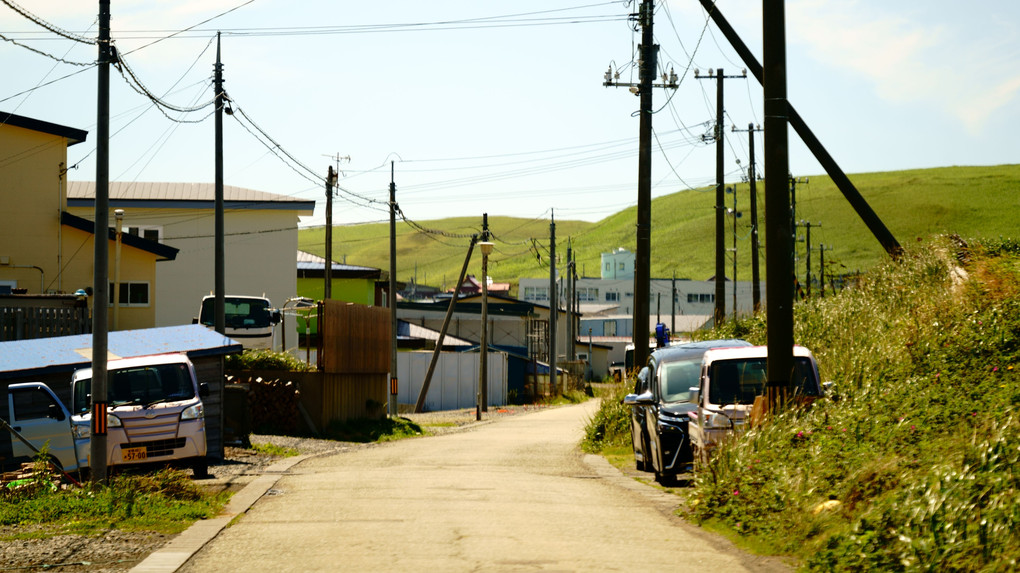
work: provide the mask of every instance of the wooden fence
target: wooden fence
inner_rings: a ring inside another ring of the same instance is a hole
[[[88,314],[88,309],[84,307],[69,307],[51,308],[29,307],[0,307],[0,341],[6,341],[86,334],[91,332],[91,321]]]
[[[379,418],[385,416],[388,397],[388,378],[391,365],[391,334],[389,308],[373,307],[326,299],[319,306],[318,326],[319,330],[318,366],[323,374],[321,388],[321,409],[317,417],[327,424],[333,420],[345,420],[353,418]]]

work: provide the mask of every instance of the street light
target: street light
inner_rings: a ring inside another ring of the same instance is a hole
[[[488,283],[487,269],[488,261],[488,256],[493,250],[494,246],[492,242],[484,241],[478,243],[482,256],[482,278],[481,329],[479,371],[478,398],[476,413],[476,420],[481,420],[481,411],[487,411],[487,368],[488,338],[487,334],[488,326],[488,311],[487,307]]]

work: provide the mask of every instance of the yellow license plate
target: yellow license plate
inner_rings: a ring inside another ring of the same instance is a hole
[[[122,449],[122,461],[125,462],[145,461],[147,457],[147,451],[145,447],[136,447],[134,448],[126,448]]]

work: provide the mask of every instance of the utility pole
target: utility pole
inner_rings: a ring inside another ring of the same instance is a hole
[[[215,171],[214,194],[214,233],[215,237],[214,258],[214,329],[221,334],[225,334],[225,236],[224,203],[223,136],[223,113],[225,101],[223,86],[223,68],[220,55],[220,33],[217,32],[217,45],[216,62],[214,68],[215,112]]]
[[[554,215],[551,211],[549,256],[550,274],[549,297],[550,313],[549,326],[548,330],[549,334],[549,347],[550,391],[553,392],[558,389],[557,382],[557,359],[556,336],[558,316],[558,306],[556,286],[555,224]]]
[[[760,275],[759,262],[759,250],[760,244],[759,240],[755,162],[755,148],[754,133],[762,130],[760,126],[756,127],[749,123],[746,130],[733,129],[734,132],[747,132],[749,136],[749,163],[748,178],[750,186],[751,245],[753,313],[757,314],[761,309]]]
[[[334,190],[337,180],[337,174],[334,170],[332,164],[328,168],[327,176],[325,181],[326,205],[325,252],[324,283],[324,288],[323,299],[331,299],[332,273],[332,250],[333,244],[332,233],[333,229],[332,220],[332,203]]]
[[[716,145],[716,235],[715,302],[714,321],[716,325],[722,324],[726,317],[725,304],[725,203],[724,199],[725,189],[725,172],[724,167],[725,155],[724,132],[724,79],[746,78],[746,69],[741,76],[726,76],[723,68],[719,68],[715,73],[710,69],[707,78],[700,75],[699,70],[695,70],[695,79],[715,79],[717,83],[717,116],[714,134]]]
[[[109,66],[116,59],[111,42],[110,27],[110,0],[99,0],[99,38],[97,108],[97,141],[94,252],[92,360],[91,410],[92,414],[90,453],[92,482],[104,484],[108,482],[107,424],[108,388],[107,384],[109,263],[108,247],[109,187]]]
[[[767,393],[770,412],[784,404],[791,391],[793,360],[793,282],[790,232],[792,223],[788,182],[789,166],[787,81],[786,76],[785,0],[763,0],[764,107],[765,123],[766,246],[767,274],[767,332],[769,360],[767,366]]]
[[[397,341],[398,337],[396,278],[396,213],[397,205],[395,196],[396,190],[394,175],[394,162],[391,160],[391,181],[389,187],[390,242],[389,249],[389,268],[388,299],[390,314],[391,338],[391,357],[390,390],[388,404],[389,417],[397,417],[398,371]]]
[[[483,213],[483,222],[482,241],[480,245],[482,252],[482,281],[481,324],[482,330],[480,340],[480,360],[479,403],[481,412],[487,412],[488,392],[488,349],[489,345],[488,336],[488,255],[492,248],[487,217],[487,213]]]
[[[727,190],[733,194],[733,206],[731,214],[733,219],[733,235],[732,233],[733,245],[732,251],[733,255],[733,276],[732,280],[733,286],[732,292],[733,304],[733,318],[737,319],[737,253],[737,220],[742,215],[737,208],[737,190],[735,185]]]
[[[642,0],[638,14],[632,14],[630,18],[642,27],[642,39],[639,47],[640,53],[639,84],[618,82],[618,73],[614,76],[611,67],[605,74],[604,86],[625,86],[640,97],[639,118],[639,165],[634,283],[633,332],[632,339],[635,347],[634,366],[639,368],[647,362],[649,341],[649,320],[651,196],[652,124],[653,106],[653,87],[661,87],[674,89],[678,87],[677,77],[671,68],[669,76],[663,75],[663,84],[654,84],[659,45],[654,44],[653,26],[654,14],[654,0]]]
[[[819,259],[820,257],[819,266],[820,292],[820,295],[823,299],[825,295],[825,275],[824,252],[827,250],[831,250],[831,247],[827,247],[823,244],[819,244]]]
[[[566,360],[569,364],[574,358],[573,344],[574,338],[573,328],[574,308],[574,289],[572,269],[572,246],[570,238],[568,237],[566,260],[566,274],[565,278],[566,296],[567,339]]]
[[[675,323],[676,313],[677,293],[676,284],[676,274],[674,270],[672,277],[671,300],[672,300],[671,313],[671,337],[676,331],[676,327]]]

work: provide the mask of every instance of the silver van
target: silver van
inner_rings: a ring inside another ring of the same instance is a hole
[[[37,451],[45,446],[49,457],[67,473],[88,467],[87,453],[89,446],[88,435],[76,436],[69,411],[46,384],[39,382],[12,383],[7,389],[7,407],[4,419],[18,435],[10,437],[11,455],[0,460],[0,466],[5,470],[14,469],[22,463],[33,460],[37,455]]]
[[[108,414],[107,453],[109,466],[148,463],[187,465],[192,467],[196,477],[205,477],[208,472],[206,432],[202,397],[208,395],[207,384],[198,385],[194,367],[184,354],[161,355],[112,360],[107,364]],[[77,370],[72,377],[72,420],[80,433],[87,433],[91,420],[91,394],[92,368]]]

